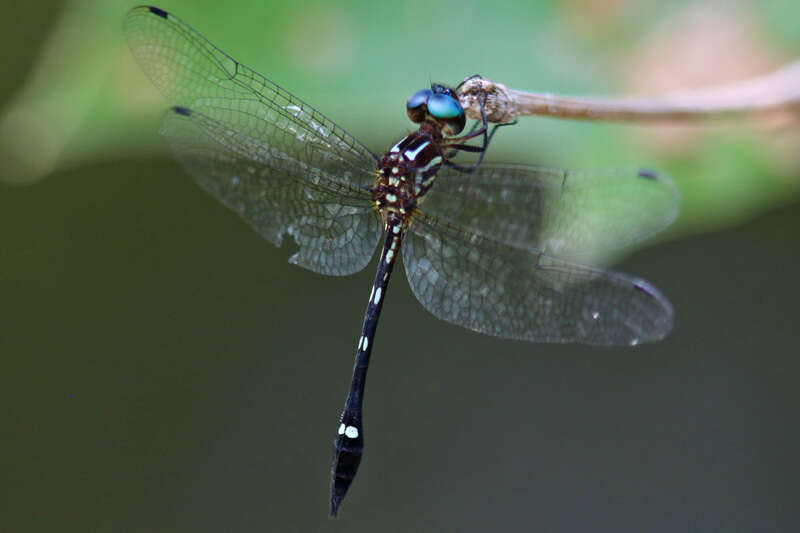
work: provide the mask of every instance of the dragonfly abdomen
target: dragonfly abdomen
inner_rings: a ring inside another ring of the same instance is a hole
[[[402,226],[405,220],[391,211],[387,212],[388,223],[384,225],[385,233],[384,243],[377,271],[365,313],[361,336],[359,337],[351,385],[340,420],[340,424],[334,442],[330,511],[332,517],[337,514],[339,505],[345,496],[358,470],[362,458],[364,445],[363,428],[363,397],[367,371],[377,325],[392,269],[398,255],[403,234]]]

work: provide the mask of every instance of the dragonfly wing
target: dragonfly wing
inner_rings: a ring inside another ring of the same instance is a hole
[[[611,258],[609,252],[625,248],[654,234],[670,224],[677,216],[680,198],[676,187],[668,177],[651,171],[632,169],[613,169],[596,172],[577,172],[529,166],[484,164],[468,175],[448,168],[441,170],[425,200],[425,210],[436,217],[516,247],[582,262],[603,263]]]
[[[176,106],[168,113],[162,130],[179,160],[206,190],[240,215],[267,239],[278,245],[286,232],[294,237],[301,250],[290,260],[300,265],[323,274],[342,275],[358,271],[368,263],[379,239],[379,225],[371,210],[369,189],[375,178],[375,156],[352,137],[316,110],[267,79],[231,58],[179,19],[157,8],[144,6],[131,9],[125,21],[125,33],[133,54],[152,81]]]
[[[424,307],[439,318],[481,333],[507,338],[531,341],[560,343],[573,342],[595,345],[630,345],[662,339],[672,328],[673,312],[670,302],[647,282],[624,274],[582,266],[539,252],[518,248],[462,229],[422,212],[417,212],[404,242],[403,259],[412,290]]]
[[[280,148],[285,153],[310,165],[325,169],[331,178],[366,188],[372,185],[377,157],[323,114],[268,79],[230,57],[178,18],[157,8],[142,6],[131,10],[126,17],[124,28],[129,47],[144,71],[173,104],[189,108],[224,123],[229,122],[239,131]]]
[[[330,275],[346,275],[362,270],[371,259],[381,235],[380,223],[369,202],[370,194],[354,186],[325,179],[320,170],[312,167],[304,167],[303,180],[295,177],[303,163],[288,156],[279,149],[231,128],[230,123],[223,123],[197,112],[184,108],[174,108],[165,117],[162,130],[177,159],[204,190],[237,213],[265,238],[276,245],[280,245],[284,234],[291,234],[300,249],[289,261],[318,273]]]

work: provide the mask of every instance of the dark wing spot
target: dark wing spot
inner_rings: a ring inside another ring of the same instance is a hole
[[[149,11],[154,14],[165,19],[169,18],[168,17],[168,13],[165,11],[157,7],[152,6],[148,6]]]
[[[644,178],[654,180],[658,180],[659,178],[658,174],[654,171],[647,169],[642,169],[638,171],[637,176],[641,178]]]
[[[179,106],[174,106],[172,109],[175,113],[186,116],[191,116],[193,112],[189,109],[185,107]]]

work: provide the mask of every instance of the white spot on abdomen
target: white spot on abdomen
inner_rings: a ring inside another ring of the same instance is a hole
[[[373,300],[373,304],[377,305],[380,301],[382,292],[382,288],[378,287],[375,291],[374,297]]]
[[[345,430],[344,431],[345,436],[351,439],[354,439],[358,437],[359,433],[358,429],[354,426],[347,426]]]

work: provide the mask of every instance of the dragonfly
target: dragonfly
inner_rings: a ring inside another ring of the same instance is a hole
[[[286,234],[294,239],[297,249],[288,262],[320,274],[343,277],[363,270],[379,247],[381,253],[357,344],[352,380],[334,440],[329,514],[335,517],[360,465],[364,449],[363,401],[366,377],[379,318],[393,267],[401,257],[412,292],[426,309],[440,319],[483,334],[523,341],[617,346],[662,340],[673,327],[673,309],[668,299],[646,280],[585,263],[601,263],[602,252],[622,249],[661,230],[675,218],[680,200],[672,180],[651,170],[625,169],[596,172],[577,172],[522,165],[488,164],[481,161],[497,125],[488,133],[485,115],[465,134],[466,119],[455,90],[439,84],[413,93],[407,102],[407,115],[419,128],[378,156],[309,104],[226,54],[180,19],[158,7],[144,6],[130,10],[123,26],[130,49],[143,70],[173,105],[164,117],[161,131],[179,162],[204,190],[236,213],[266,240],[279,247]],[[454,161],[462,151],[478,153],[476,162],[465,166]]]

